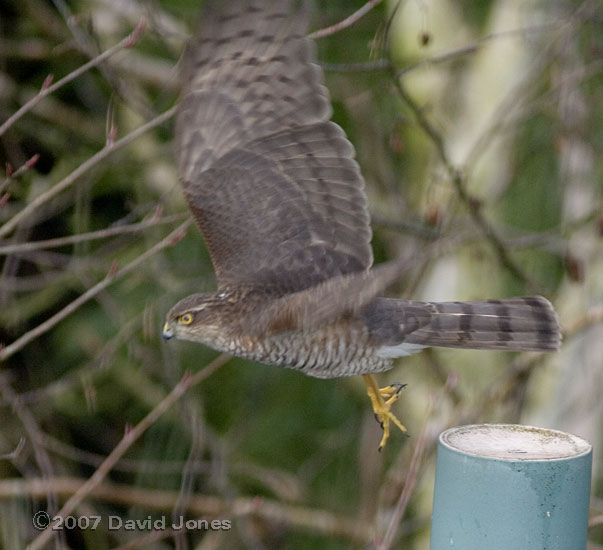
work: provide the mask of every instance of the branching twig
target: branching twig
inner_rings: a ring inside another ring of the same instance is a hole
[[[361,543],[369,542],[370,536],[370,527],[364,520],[353,519],[324,510],[293,505],[255,497],[239,497],[232,499],[195,494],[186,502],[186,510],[190,515],[224,519],[235,516],[252,515],[274,523],[282,524],[313,533],[344,538]],[[171,511],[178,497],[178,492],[172,491],[140,488],[110,483],[100,483],[86,492],[88,497],[125,506],[134,506],[149,510],[164,511]],[[78,494],[86,482],[80,479],[60,477],[49,480],[33,479],[28,480],[14,479],[0,481],[0,499],[29,497],[34,498],[41,496],[50,488],[58,494],[64,496]],[[41,548],[40,544],[35,541],[29,548]]]
[[[149,130],[160,125],[172,117],[176,110],[175,106],[166,111],[122,138],[111,145],[107,145],[79,166],[65,178],[50,189],[33,200],[24,207],[20,212],[16,214],[0,228],[0,238],[5,236],[14,230],[20,222],[41,206],[73,184],[77,179],[114,152],[118,150]]]
[[[603,514],[595,516],[594,516],[589,519],[588,524],[588,528],[592,528],[596,526],[603,525]]]
[[[382,0],[369,0],[367,3],[355,12],[345,19],[329,27],[315,31],[309,35],[309,38],[316,39],[331,35],[354,24],[374,7],[379,4]]]
[[[511,38],[527,34],[533,32],[544,32],[563,24],[559,21],[552,21],[552,22],[527,26],[489,34],[472,43],[445,52],[440,54],[435,54],[403,68],[396,73],[396,77],[399,78],[414,70],[424,66],[429,66],[449,62],[464,56],[475,53],[483,46],[487,43],[498,39]]]
[[[485,217],[479,205],[479,201],[470,195],[466,189],[463,173],[452,164],[448,157],[443,139],[439,132],[435,129],[422,110],[406,91],[399,79],[394,78],[399,94],[412,111],[419,125],[432,141],[461,201],[465,204],[475,223],[483,233],[494,249],[502,265],[519,280],[525,283],[529,283],[528,278],[510,257],[503,241]]]
[[[26,345],[52,328],[59,322],[107,287],[115,281],[136,268],[142,263],[165,248],[171,246],[181,238],[192,220],[190,218],[173,231],[167,236],[144,253],[122,268],[114,272],[110,272],[105,278],[44,322],[20,337],[11,344],[0,350],[0,362],[7,359]]]
[[[415,448],[409,465],[405,483],[392,514],[387,528],[382,540],[376,546],[375,550],[389,550],[407,507],[410,498],[415,488],[419,472],[427,441],[427,428],[430,422],[434,401],[433,395],[429,400],[425,417],[425,421],[416,442]]]
[[[139,330],[140,326],[139,316],[129,321],[122,323],[117,334],[105,344],[92,360],[88,362],[83,366],[69,371],[62,376],[54,380],[45,386],[34,388],[19,394],[19,402],[26,404],[49,400],[61,392],[67,391],[78,384],[82,385],[82,379],[93,375],[102,371],[102,367],[112,358],[117,351],[119,347],[131,337],[135,330]],[[7,406],[5,400],[0,400],[0,406]]]
[[[603,324],[603,306],[596,306],[591,308],[582,316],[566,324],[563,331],[563,335],[564,341],[575,336],[591,326],[598,324]]]
[[[12,171],[7,164],[7,176],[5,180],[0,184],[0,194],[9,186],[12,181],[34,166],[39,159],[39,154],[35,154],[16,170]]]
[[[371,221],[373,226],[379,226],[399,232],[403,234],[409,234],[427,240],[435,240],[441,238],[442,235],[438,228],[419,222],[395,220],[382,215],[376,212],[371,212]],[[0,248],[0,255],[2,252],[2,248]]]
[[[391,64],[389,60],[385,59],[377,59],[379,60],[355,63],[331,63],[319,62],[320,66],[326,71],[335,72],[367,72],[382,71],[391,69]]]
[[[1,455],[0,454],[0,459],[3,460],[15,460],[20,454],[25,444],[25,438],[21,437],[18,444],[17,445],[14,450],[9,453]]]
[[[24,404],[19,401],[17,392],[13,388],[10,382],[8,373],[0,372],[0,394],[5,401],[11,404],[13,411],[19,419],[24,429],[32,448],[34,456],[43,480],[47,480],[52,478],[54,474],[54,469],[53,464],[46,449],[43,444],[43,434],[37,420],[29,409]],[[45,493],[50,514],[54,514],[58,508],[58,499],[57,494],[50,490]],[[22,445],[20,441],[18,448]]]
[[[127,431],[122,439],[88,480],[79,486],[59,511],[57,515],[61,517],[65,517],[72,513],[75,509],[93,490],[99,486],[113,467],[131,446],[150,427],[168,410],[172,407],[177,400],[192,387],[200,383],[228,361],[231,357],[226,354],[221,354],[207,366],[193,375],[187,373],[168,395],[135,426]],[[54,533],[50,525],[28,546],[28,550],[37,550],[43,547]]]
[[[161,217],[154,216],[147,220],[136,223],[125,225],[119,225],[96,231],[44,240],[0,246],[0,255],[29,252],[29,251],[60,247],[73,244],[95,240],[103,239],[119,235],[139,232],[153,226],[167,224],[182,220],[188,214],[176,214],[171,216]]]
[[[122,49],[132,47],[144,29],[145,25],[144,19],[141,20],[132,33],[115,45],[67,75],[52,85],[50,84],[52,77],[48,76],[39,92],[39,93],[26,103],[19,109],[0,126],[0,136],[2,136],[6,131],[12,125],[35,106],[42,99],[90,69],[98,65],[111,56]]]

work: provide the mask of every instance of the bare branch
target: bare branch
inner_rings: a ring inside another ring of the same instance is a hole
[[[489,34],[469,44],[445,52],[440,54],[435,54],[419,61],[400,70],[396,73],[396,77],[399,78],[414,70],[426,66],[449,62],[464,56],[475,53],[481,49],[487,43],[496,40],[526,35],[530,33],[541,32],[547,32],[563,24],[563,20],[557,20],[551,22],[527,26]]]
[[[461,201],[465,204],[473,220],[483,233],[494,249],[502,265],[520,281],[530,284],[529,279],[510,257],[503,241],[485,217],[481,209],[479,200],[471,196],[465,187],[465,179],[463,173],[452,164],[447,154],[443,138],[427,118],[422,110],[406,91],[400,80],[394,79],[400,95],[411,110],[420,126],[432,141]]]
[[[0,255],[4,255],[27,252],[37,250],[60,247],[83,242],[102,239],[124,234],[135,233],[153,226],[168,224],[178,221],[180,221],[189,214],[176,214],[163,218],[155,216],[147,220],[136,223],[125,225],[119,225],[96,231],[44,240],[0,246]]]
[[[25,438],[21,437],[18,444],[17,445],[14,450],[9,453],[1,455],[0,454],[0,459],[9,460],[15,460],[20,454],[25,444]]]
[[[50,85],[50,75],[46,79],[38,94],[20,108],[0,126],[0,136],[2,136],[10,126],[11,126],[45,97],[79,76],[90,69],[98,65],[111,56],[122,49],[131,47],[140,34],[144,31],[145,22],[142,18],[132,33],[115,45],[78,68],[61,79],[54,84]]]
[[[601,525],[603,525],[603,514],[599,514],[601,515],[594,516],[589,519],[588,523],[588,527],[591,528]]]
[[[329,27],[315,31],[309,34],[309,38],[314,39],[322,38],[323,37],[334,34],[354,24],[374,7],[379,4],[382,0],[369,0],[367,3],[355,12],[345,19]]]
[[[364,521],[335,514],[327,510],[292,505],[263,498],[239,497],[232,499],[203,495],[192,495],[185,505],[188,514],[206,517],[219,518],[249,515],[310,532],[330,536],[341,537],[362,543],[368,542],[370,538],[370,526]],[[178,497],[177,491],[144,489],[112,483],[102,483],[89,490],[87,496],[93,498],[126,506],[134,506],[150,510],[171,511]],[[86,483],[81,479],[65,477],[58,477],[50,480],[32,479],[12,479],[0,481],[0,499],[14,498],[26,496],[33,498],[39,497],[50,487],[60,495],[65,496],[77,494]],[[29,549],[41,548],[36,539]]]
[[[338,72],[367,72],[382,71],[391,69],[391,63],[386,59],[377,59],[379,60],[356,63],[327,63],[321,62],[320,65],[325,71]]]
[[[7,164],[7,176],[5,180],[0,184],[0,194],[9,186],[12,181],[20,176],[35,165],[39,159],[39,154],[35,154],[21,166],[16,170],[12,171]]]
[[[596,306],[591,308],[582,316],[570,322],[564,327],[563,334],[564,340],[575,336],[593,325],[603,324],[603,306]]]
[[[23,335],[6,347],[0,350],[0,361],[4,361],[21,349],[30,342],[45,333],[52,328],[58,323],[115,281],[135,269],[146,260],[162,250],[174,244],[182,237],[187,227],[191,224],[192,220],[190,218],[182,224],[163,239],[127,265],[113,273],[111,272],[101,281],[89,289],[68,305],[48,319],[33,329]]]
[[[425,421],[416,442],[415,447],[408,469],[406,480],[390,519],[386,532],[381,542],[377,545],[375,550],[390,550],[396,533],[406,510],[408,503],[416,485],[420,467],[425,450],[427,441],[427,429],[431,419],[431,415],[435,399],[432,395],[428,401],[427,410],[425,416]]]
[[[79,166],[65,178],[50,189],[33,200],[24,207],[20,212],[16,214],[0,228],[0,237],[4,237],[15,229],[20,222],[41,206],[73,184],[77,179],[110,155],[123,147],[149,130],[160,125],[172,117],[176,111],[176,107],[173,107],[163,113],[112,144],[107,145]]]
[[[43,479],[47,480],[52,478],[54,474],[54,469],[53,464],[46,449],[43,444],[43,433],[39,425],[37,420],[29,409],[22,403],[18,400],[18,394],[13,388],[10,382],[9,374],[5,372],[0,372],[0,394],[4,400],[10,404],[14,412],[20,421],[31,445],[36,462]],[[45,492],[45,496],[47,501],[50,512],[48,513],[54,514],[58,508],[58,496],[51,490]]]
[[[65,517],[72,513],[75,509],[95,488],[99,486],[113,467],[131,446],[136,441],[168,410],[191,388],[203,381],[228,361],[231,357],[226,354],[221,354],[207,366],[193,375],[187,373],[167,396],[134,427],[126,431],[123,438],[89,479],[79,487],[58,512],[58,516]],[[36,550],[42,548],[54,533],[50,525],[29,545],[28,550]]]

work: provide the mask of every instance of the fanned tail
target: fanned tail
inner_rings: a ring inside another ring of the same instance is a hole
[[[473,349],[482,349],[516,351],[555,351],[560,347],[561,335],[557,316],[549,301],[539,296],[469,302],[444,302],[438,303],[400,300],[383,298],[376,300],[364,313],[364,319],[374,336],[376,343],[381,346],[380,354],[391,357],[408,354],[427,346]]]

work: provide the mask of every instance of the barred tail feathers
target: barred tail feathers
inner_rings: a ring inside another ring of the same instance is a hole
[[[554,351],[559,348],[561,337],[557,316],[550,302],[543,297],[535,296],[471,302],[448,302],[434,303],[380,298],[364,311],[365,320],[380,345],[379,354],[384,357],[395,357],[412,354],[424,347],[440,347],[518,351]]]

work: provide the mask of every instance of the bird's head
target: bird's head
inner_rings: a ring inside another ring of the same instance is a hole
[[[181,300],[168,312],[163,329],[163,338],[167,340],[173,338],[197,341],[212,346],[223,334],[233,302],[225,292],[193,294]]]

